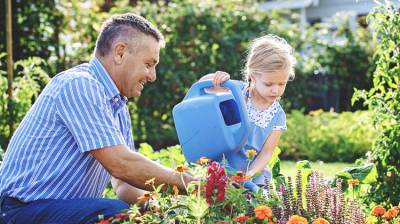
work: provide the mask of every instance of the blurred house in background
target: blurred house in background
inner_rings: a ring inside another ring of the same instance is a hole
[[[320,22],[324,22],[332,16],[339,12],[346,12],[351,13],[353,17],[351,25],[355,27],[358,21],[359,22],[358,18],[366,15],[378,4],[373,0],[282,0],[270,0],[259,4],[260,8],[264,10],[281,9],[286,9],[298,11],[300,15],[300,25],[302,30],[304,30],[307,23],[311,25]],[[366,25],[365,23],[360,25]]]

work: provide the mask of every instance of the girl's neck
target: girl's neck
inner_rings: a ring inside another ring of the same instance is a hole
[[[264,110],[270,107],[273,103],[274,102],[270,102],[264,99],[254,87],[249,87],[249,89],[251,97],[250,99],[254,107],[258,108],[256,109]]]

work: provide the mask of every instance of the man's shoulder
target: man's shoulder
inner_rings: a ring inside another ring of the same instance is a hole
[[[99,87],[99,88],[103,88],[101,84],[96,78],[93,71],[90,67],[88,63],[84,63],[84,64],[79,65],[64,71],[58,74],[54,77],[54,80],[62,87],[68,86],[74,83],[78,83],[85,86],[89,85],[93,85]]]

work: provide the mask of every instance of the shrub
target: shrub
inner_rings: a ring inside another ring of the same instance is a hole
[[[8,98],[7,90],[8,82],[5,76],[6,72],[1,70],[0,71],[0,145],[5,151],[12,133],[11,133],[8,125],[11,119],[12,119],[16,127],[22,120],[41,90],[41,86],[43,86],[48,82],[49,78],[46,72],[42,69],[41,65],[45,63],[41,58],[33,57],[23,60],[17,61],[14,68],[16,72],[15,78],[13,84],[13,91],[14,95],[11,101]],[[0,68],[3,59],[0,54]]]
[[[371,145],[376,132],[372,126],[371,113],[366,111],[348,112],[339,113],[331,112],[322,112],[322,110],[313,111],[306,115],[298,111],[294,111],[287,115],[287,121],[288,131],[282,135],[281,141],[279,145],[282,150],[282,158],[295,160],[299,159],[320,160],[327,162],[354,162],[355,160],[364,156],[367,151],[371,149]]]

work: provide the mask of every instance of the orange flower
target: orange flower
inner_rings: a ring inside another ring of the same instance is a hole
[[[257,219],[261,219],[272,218],[273,216],[273,214],[271,208],[270,208],[266,206],[259,206],[254,209],[255,216]]]
[[[400,224],[400,219],[399,217],[397,221],[398,223],[399,224]]]
[[[385,213],[382,217],[383,220],[387,220],[387,221],[391,219],[392,217],[387,213],[389,212],[385,212]]]
[[[197,163],[202,165],[207,164],[210,162],[210,159],[207,158],[203,156],[201,157],[200,158],[200,159],[196,161]]]
[[[257,155],[257,151],[253,149],[249,149],[251,150],[246,150],[246,152],[245,152],[248,158],[249,157],[251,159],[252,159]]]
[[[150,193],[144,193],[144,195],[138,197],[137,199],[140,201],[146,201],[150,200],[153,196],[155,196],[156,193],[154,192]]]
[[[360,183],[358,179],[349,179],[348,181],[348,185],[351,187],[358,186]]]
[[[189,169],[187,166],[181,165],[183,166],[178,166],[175,170],[176,172],[180,172],[180,173],[185,171]]]
[[[232,181],[239,182],[245,182],[245,181],[249,180],[249,177],[244,175],[242,171],[237,171],[237,174],[236,175],[231,177]]]
[[[311,223],[314,224],[330,224],[326,219],[322,218],[318,218],[316,219]]]
[[[248,221],[250,217],[245,215],[240,215],[242,216],[238,216],[232,219],[234,220],[232,221],[242,223],[247,221],[247,219]]]
[[[397,209],[393,208],[392,208],[387,211],[387,212],[390,217],[393,218],[397,216],[399,212]]]
[[[306,220],[304,217],[296,215],[294,215],[290,217],[288,222],[286,223],[289,224],[308,224],[307,218]]]
[[[380,216],[384,215],[385,211],[385,208],[379,205],[375,206],[374,206],[371,213],[372,213],[372,215],[376,216]]]

